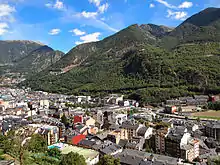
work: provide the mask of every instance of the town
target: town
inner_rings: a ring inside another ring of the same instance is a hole
[[[49,153],[54,150],[59,151],[61,155],[67,155],[71,153],[76,153],[84,158],[87,165],[94,165],[99,163],[105,159],[112,159],[122,165],[189,165],[191,164],[202,165],[214,163],[219,164],[220,146],[220,128],[219,111],[209,111],[219,105],[219,96],[197,95],[189,97],[174,98],[156,106],[146,105],[141,105],[135,100],[126,99],[120,94],[110,94],[105,97],[77,96],[58,94],[54,94],[41,91],[33,91],[29,88],[16,88],[0,87],[0,129],[1,133],[0,137],[1,141],[0,150],[1,158],[7,157],[8,158],[0,161],[0,165],[5,165],[24,164],[25,154],[33,160],[45,159],[46,161],[59,161],[59,158],[54,160],[49,156],[46,160],[45,156],[45,150]],[[45,140],[45,144],[47,148],[42,151],[42,139]],[[29,153],[23,152],[25,145]],[[210,118],[209,113],[214,115]],[[11,144],[7,144],[9,139]],[[32,146],[27,146],[27,144],[32,144]],[[200,115],[205,112],[204,116]]]

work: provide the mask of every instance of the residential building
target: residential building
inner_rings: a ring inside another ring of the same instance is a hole
[[[112,155],[112,156],[122,152],[123,150],[121,146],[113,143],[111,144],[110,144],[106,146],[101,149],[100,148],[100,153],[103,155]]]
[[[127,114],[118,114],[118,116],[117,114],[115,118],[116,120],[115,124],[119,125],[123,125],[121,124],[127,120]]]
[[[115,130],[113,131],[109,133],[108,132],[107,139],[107,140],[111,141],[113,143],[119,144],[119,143],[121,136],[121,131],[119,130]]]
[[[156,149],[156,153],[161,154],[165,154],[165,139],[166,135],[168,132],[168,128],[160,128],[162,129],[155,130],[155,141]]]
[[[166,106],[164,112],[170,114],[172,114],[176,112],[177,111],[177,107],[175,106]]]
[[[140,125],[137,131],[137,136],[142,137],[145,139],[151,138],[149,137],[152,136],[153,132],[153,128],[151,127],[146,127],[142,125]]]
[[[85,137],[87,136],[83,135],[79,134],[81,135],[77,135],[73,137],[72,138],[72,144],[76,145],[81,141],[87,138]]]
[[[73,121],[74,124],[81,123],[83,123],[83,115],[75,115]]]
[[[139,126],[140,125],[133,123],[135,122],[129,121],[127,121],[123,123],[122,124],[120,128],[121,128],[121,139],[126,139],[130,140],[131,139],[135,136],[137,136],[137,130]]]
[[[170,128],[169,127],[168,132],[166,136],[165,137],[165,151],[166,155],[175,157],[180,158],[181,158],[181,151],[180,144],[184,135],[187,131],[185,127],[181,126],[176,126],[178,127]],[[185,139],[184,140],[185,142]]]
[[[85,120],[85,125],[88,126],[95,126],[95,120],[91,117],[87,117]]]
[[[220,141],[220,121],[215,121],[217,122],[212,121],[214,122],[207,122],[205,126],[205,134],[207,137],[211,137],[218,141],[219,143]]]
[[[122,151],[124,152],[119,153],[114,156],[115,158],[119,158],[120,160],[121,165],[184,165],[184,164],[181,160],[174,157],[165,156],[161,155],[154,154],[140,151],[128,149],[126,149]]]
[[[193,160],[198,157],[199,157],[199,141],[195,139],[192,139],[188,141],[187,144],[185,144],[181,145],[181,158],[190,161],[188,162],[193,162]]]
[[[37,128],[36,132],[34,133],[38,133],[45,137],[47,140],[47,145],[51,145],[57,143],[59,139],[59,128],[56,126],[47,125],[39,124],[29,124],[29,126]]]

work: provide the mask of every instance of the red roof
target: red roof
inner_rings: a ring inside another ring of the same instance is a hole
[[[74,136],[72,139],[72,144],[73,144],[77,145],[80,141],[86,138],[86,136],[81,134],[80,135]]]

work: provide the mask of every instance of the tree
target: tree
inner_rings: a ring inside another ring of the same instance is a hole
[[[77,154],[79,153],[70,152],[70,153],[63,155],[62,154],[60,165],[86,165],[86,163],[85,158],[81,155]]]
[[[31,138],[28,144],[28,150],[35,153],[44,152],[47,150],[47,144],[46,139],[42,137],[42,136],[38,134],[34,134]]]
[[[65,115],[64,113],[63,116],[61,118],[61,122],[67,127],[69,123],[68,124],[68,120],[66,116]]]
[[[180,107],[182,106],[178,107],[178,111],[179,113],[182,112],[182,107]]]
[[[139,121],[140,124],[144,124],[145,121],[141,118]]]
[[[199,124],[201,120],[200,117],[197,117],[197,121]]]
[[[104,155],[106,156],[103,156],[100,160],[97,165],[120,165],[120,160],[119,159],[115,159],[115,158],[109,155]]]
[[[152,152],[149,146],[150,145],[146,143],[145,151],[151,153]]]
[[[54,157],[58,159],[60,159],[61,155],[61,151],[57,148],[51,148],[53,149],[48,149],[47,153],[48,155],[49,156]]]

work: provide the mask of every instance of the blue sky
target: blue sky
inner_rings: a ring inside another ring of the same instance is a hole
[[[207,7],[220,7],[220,0],[193,0],[189,1],[179,0],[0,0],[0,39],[5,40],[32,40],[41,42],[50,46],[55,49],[67,52],[76,45],[88,42],[100,40],[134,23],[142,24],[153,23],[155,24],[175,27],[190,16],[202,10]]]

